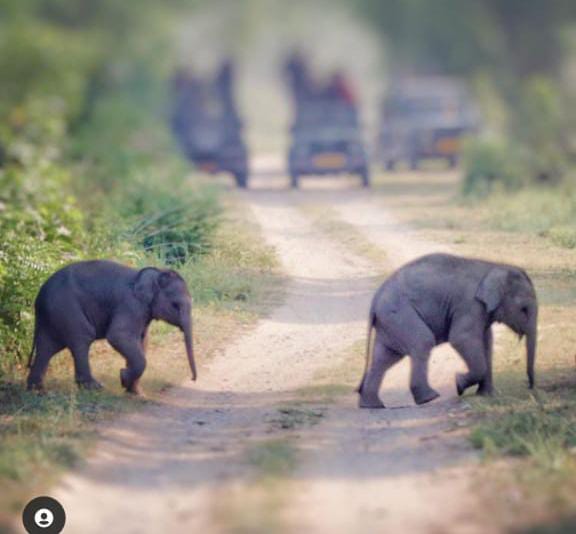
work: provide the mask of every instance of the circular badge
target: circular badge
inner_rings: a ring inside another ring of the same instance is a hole
[[[30,534],[58,534],[63,530],[66,520],[66,515],[64,509],[60,503],[51,497],[46,496],[42,496],[34,499],[28,503],[24,509],[22,516],[23,524],[26,530]]]

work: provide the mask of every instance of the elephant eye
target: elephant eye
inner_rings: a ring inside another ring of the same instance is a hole
[[[529,308],[528,306],[524,306],[521,308],[521,312],[525,315],[529,315]]]
[[[175,310],[179,311],[180,307],[180,304],[176,302],[174,302],[173,301],[172,306]]]

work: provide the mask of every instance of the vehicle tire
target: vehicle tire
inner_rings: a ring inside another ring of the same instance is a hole
[[[395,171],[396,167],[396,161],[392,159],[385,161],[385,170],[391,172]]]
[[[370,173],[368,169],[363,169],[359,174],[361,179],[362,187],[367,188],[369,188],[371,184],[370,175]]]
[[[449,169],[455,169],[458,163],[458,160],[456,156],[452,156],[447,158],[447,162]]]
[[[234,177],[236,182],[237,187],[243,189],[247,188],[248,182],[248,177],[247,172],[243,171],[242,172],[238,172],[234,173]]]
[[[415,171],[419,169],[419,160],[416,158],[411,158],[409,161],[409,167],[411,171]]]
[[[290,184],[293,189],[298,189],[299,187],[300,180],[300,176],[296,173],[291,173],[290,178]]]

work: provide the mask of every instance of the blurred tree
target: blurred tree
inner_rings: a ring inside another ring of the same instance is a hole
[[[574,31],[576,22],[576,3],[572,0],[430,0],[348,0],[374,25],[382,37],[388,56],[392,77],[405,74],[437,74],[462,76],[470,80],[481,80],[483,95],[492,93],[491,102],[500,99],[508,117],[498,117],[498,126],[506,125],[506,133],[524,146],[532,161],[529,166],[535,179],[548,180],[561,174],[567,160],[574,157],[570,152],[570,143],[566,141],[575,135],[566,131],[572,122],[565,111],[570,109],[566,95],[567,91],[561,86],[561,74],[569,49],[565,37],[568,30]],[[488,113],[487,117],[497,115]]]
[[[535,73],[553,73],[562,59],[563,45],[560,30],[576,21],[576,3],[571,0],[436,0],[432,2],[425,0],[350,0],[380,31],[390,49],[396,67],[400,69],[441,71],[448,74],[466,74],[479,67],[493,66],[512,69],[517,76],[528,76]]]

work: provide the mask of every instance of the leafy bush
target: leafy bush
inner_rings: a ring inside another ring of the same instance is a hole
[[[464,154],[464,162],[465,172],[463,190],[465,194],[483,195],[493,190],[495,186],[509,190],[513,190],[528,185],[557,185],[568,178],[570,168],[569,164],[570,114],[565,112],[567,105],[556,82],[544,76],[534,76],[519,83],[517,99],[509,108],[508,119],[510,126],[491,138],[472,140],[467,143]]]
[[[218,225],[220,210],[216,189],[195,183],[188,179],[189,167],[182,159],[170,134],[164,112],[166,79],[160,84],[153,73],[138,72],[138,78],[144,81],[143,86],[134,91],[134,71],[123,81],[117,80],[111,93],[104,93],[94,108],[90,122],[78,131],[73,144],[72,156],[81,161],[86,176],[77,185],[79,196],[96,198],[91,202],[97,211],[104,211],[109,225],[116,230],[116,241],[124,240],[150,253],[163,264],[181,265],[209,251],[214,231]]]
[[[215,189],[187,183],[188,171],[170,136],[165,115],[166,83],[170,62],[165,59],[167,36],[153,0],[145,0],[135,5],[105,0],[86,9],[74,0],[55,2],[21,2],[8,0],[0,5],[0,77],[5,81],[0,88],[0,145],[1,149],[0,194],[0,379],[9,375],[23,364],[31,345],[34,297],[43,281],[55,270],[70,261],[91,257],[105,257],[140,265],[145,262],[183,265],[209,252],[219,221],[220,207]]]
[[[0,172],[0,233],[2,237],[0,244],[0,378],[11,369],[22,364],[26,354],[30,349],[33,314],[32,304],[40,285],[53,270],[64,263],[82,256],[84,252],[84,235],[83,217],[74,198],[62,193],[69,179],[68,175],[56,167],[50,166],[44,169],[36,168],[28,170],[13,168]]]
[[[512,126],[516,141],[525,147],[524,160],[530,179],[534,182],[558,183],[564,175],[567,165],[567,155],[563,140],[566,130],[566,115],[562,98],[556,81],[543,76],[534,76],[521,84],[519,102]]]
[[[525,180],[525,171],[522,165],[517,149],[506,143],[495,140],[478,139],[468,141],[465,146],[463,157],[465,171],[463,185],[463,194],[468,195],[476,195],[480,196],[488,194],[496,187],[503,187],[510,190],[518,188]]]
[[[207,187],[194,187],[180,176],[168,177],[159,180],[148,176],[142,176],[131,181],[117,192],[117,200],[113,205],[117,206],[129,226],[126,238],[154,255],[163,263],[169,265],[181,265],[206,253],[210,250],[213,234],[218,225],[220,210],[215,190]]]
[[[82,100],[88,72],[92,67],[97,54],[88,35],[81,36],[77,33],[54,27],[39,20],[27,18],[18,20],[13,24],[4,27],[0,35],[0,78],[2,82],[0,89],[0,112],[10,112],[14,107],[24,105],[31,99],[45,98],[58,100],[58,104],[64,111],[65,116],[70,117],[79,110]]]

